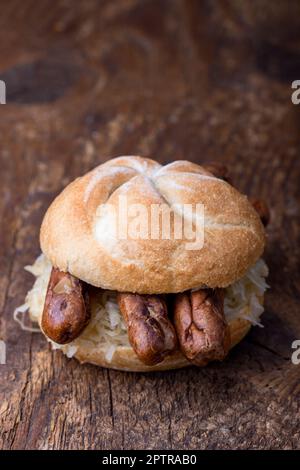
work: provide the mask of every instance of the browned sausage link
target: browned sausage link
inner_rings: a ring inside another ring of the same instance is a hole
[[[51,274],[45,301],[41,325],[44,332],[50,339],[59,344],[65,344],[70,342],[79,336],[90,320],[90,313],[87,289],[83,282],[70,274],[61,271],[53,267]]]
[[[216,177],[222,179],[226,181],[232,185],[231,180],[228,175],[228,168],[221,163],[217,162],[211,162],[203,166],[206,170],[213,174]],[[265,201],[257,199],[252,198],[250,201],[252,205],[257,212],[264,226],[268,226],[270,219],[270,214],[269,209]]]
[[[184,355],[195,365],[202,366],[213,360],[223,360],[228,352],[230,344],[230,338],[229,329],[225,321],[223,308],[224,298],[224,291],[221,289],[198,289],[200,290],[177,294],[175,298],[174,320],[180,347]]]
[[[118,301],[120,309],[128,328],[128,334],[129,340],[134,350],[141,361],[148,365],[153,365],[163,361],[164,358],[175,350],[177,346],[177,340],[175,330],[168,317],[166,303],[161,297],[153,295],[140,295],[128,293],[118,293]]]
[[[211,173],[216,177],[225,181],[226,181],[231,184],[231,180],[229,176],[229,172],[227,166],[219,162],[210,162],[204,165],[203,164],[203,168]]]
[[[257,199],[252,198],[250,201],[252,205],[257,212],[264,226],[266,226],[269,224],[270,218],[270,212],[268,207],[265,201]]]

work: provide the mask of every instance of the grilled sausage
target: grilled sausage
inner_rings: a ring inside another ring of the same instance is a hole
[[[79,336],[90,320],[90,313],[87,289],[83,282],[70,274],[61,271],[53,267],[48,286],[42,317],[41,325],[44,332],[50,339],[59,344],[65,344],[72,341]]]
[[[250,201],[252,205],[257,212],[264,226],[266,226],[269,224],[270,220],[270,212],[268,207],[265,201],[257,199],[250,199]]]
[[[213,174],[216,177],[222,179],[226,181],[232,185],[231,180],[228,175],[229,173],[227,167],[221,163],[217,162],[211,162],[203,166],[206,170]],[[250,201],[252,205],[257,212],[264,226],[268,226],[270,219],[270,212],[268,207],[265,201],[257,199],[251,198]]]
[[[203,168],[211,173],[217,178],[222,179],[227,182],[231,184],[231,180],[229,176],[229,172],[227,166],[219,162],[210,162],[204,165],[203,164]]]
[[[200,290],[181,293],[176,295],[174,305],[174,318],[175,326],[181,350],[188,360],[198,366],[202,366],[213,360],[223,360],[229,351],[230,341],[229,329],[225,321],[223,308],[224,298],[224,291],[221,289],[198,289]]]
[[[165,301],[161,297],[154,295],[140,295],[128,293],[118,293],[118,302],[120,310],[128,327],[128,334],[129,340],[134,350],[141,361],[148,365],[153,365],[163,361],[164,358],[175,350],[177,346],[177,340],[175,330],[168,317],[167,309]]]

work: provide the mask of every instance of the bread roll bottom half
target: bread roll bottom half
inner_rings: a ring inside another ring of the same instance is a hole
[[[59,349],[70,358],[74,356],[82,363],[91,363],[103,367],[129,371],[158,371],[181,368],[191,365],[179,350],[159,364],[152,366],[147,366],[139,360],[128,341],[127,329],[120,313],[116,298],[116,292],[98,289],[93,289],[90,296],[92,317],[90,323],[79,337],[71,343],[64,345],[59,345],[49,340],[53,349]],[[253,325],[261,326],[260,317],[263,311],[263,303],[264,293],[268,286],[265,279],[268,274],[268,268],[263,260],[259,259],[247,272],[243,278],[226,288],[225,293],[224,308],[225,316],[230,328],[231,348],[241,341]],[[40,329],[26,326],[29,314],[31,321],[40,324],[47,287],[51,271],[51,264],[44,255],[40,255],[32,266],[24,268],[36,277],[34,285],[27,295],[25,304],[17,308],[14,313],[15,318],[22,326],[24,330],[40,331]]]

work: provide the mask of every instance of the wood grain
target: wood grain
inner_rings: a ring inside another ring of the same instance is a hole
[[[73,2],[44,0],[39,2],[14,0],[1,4],[0,31],[0,78],[6,80],[8,104],[0,107],[1,162],[0,181],[0,273],[0,336],[7,342],[7,365],[0,365],[0,447],[4,449],[152,449],[299,448],[300,367],[291,363],[291,341],[300,338],[299,300],[300,296],[299,254],[300,240],[299,188],[300,108],[291,104],[291,79],[300,79],[300,46],[283,35],[280,46],[269,42],[268,29],[256,30],[253,18],[248,22],[238,9],[225,2],[186,0],[136,0]],[[250,195],[265,198],[270,205],[272,218],[268,231],[268,245],[265,258],[270,268],[270,290],[267,295],[263,329],[255,328],[224,363],[172,372],[145,374],[122,373],[79,364],[51,350],[41,336],[21,331],[12,318],[13,309],[22,302],[33,278],[22,269],[39,254],[38,228],[48,204],[66,183],[111,156],[140,153],[166,163],[180,157],[200,163],[217,159],[228,164],[236,186]]]

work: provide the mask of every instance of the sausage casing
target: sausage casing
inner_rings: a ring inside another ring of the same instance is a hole
[[[50,339],[59,344],[66,344],[76,339],[87,325],[90,319],[90,313],[87,290],[83,282],[70,274],[61,271],[56,268],[52,269],[45,301],[41,325],[44,332]]]
[[[128,328],[128,334],[129,340],[134,350],[141,361],[148,365],[153,365],[160,362],[177,348],[177,341],[175,329],[169,319],[166,304],[162,297],[151,295],[142,295],[127,293],[118,293],[118,301],[120,309]]]
[[[268,206],[265,201],[258,199],[250,199],[250,201],[252,204],[252,205],[258,214],[262,222],[265,227],[269,224],[270,220],[270,212]]]
[[[224,292],[222,289],[198,289],[200,290],[181,293],[176,295],[174,305],[174,318],[175,326],[181,350],[186,357],[195,365],[202,366],[213,360],[223,360],[228,352],[230,344],[230,338],[229,329],[226,323],[223,310]]]

